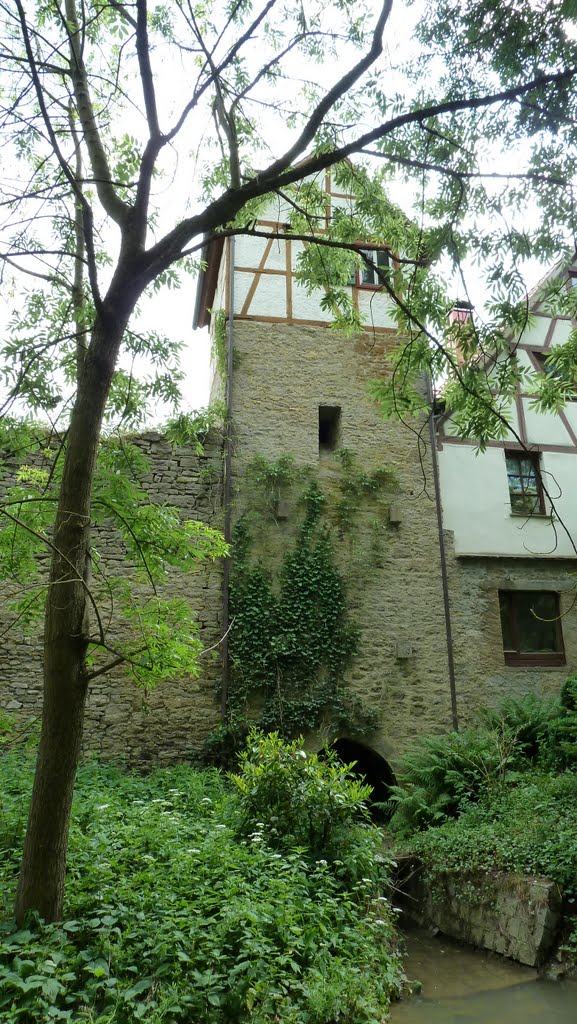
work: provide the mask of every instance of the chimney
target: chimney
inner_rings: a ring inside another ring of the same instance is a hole
[[[470,302],[462,300],[456,300],[454,305],[449,314],[449,350],[454,356],[459,367],[465,363],[465,356],[461,348],[459,340],[459,334],[463,326],[471,322],[472,318],[473,307]]]

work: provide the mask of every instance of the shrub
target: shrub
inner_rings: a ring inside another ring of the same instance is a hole
[[[554,724],[560,713],[561,703],[558,697],[542,697],[529,693],[519,698],[509,698],[502,702],[498,709],[484,709],[480,714],[480,719],[487,727],[506,734],[514,740],[519,755],[533,762],[550,756],[551,736]]]
[[[365,1024],[382,1019],[403,975],[394,947],[393,916],[386,900],[375,900],[373,885],[367,877],[346,890],[325,864],[313,862],[296,850],[279,852],[257,834],[239,839],[231,826],[240,816],[239,798],[218,772],[196,772],[187,766],[161,770],[145,778],[91,762],[80,768],[70,836],[66,920],[51,926],[32,920],[19,932],[8,919],[0,927],[0,1019],[3,1024],[48,1024],[65,1021],[93,1024],[188,1024],[264,1024],[277,1019],[286,1024],[338,1024],[347,1020]],[[32,764],[12,753],[0,757],[0,837],[0,889],[8,898],[13,895],[25,806],[31,784]],[[331,991],[324,988],[323,979],[330,979]]]
[[[570,766],[577,764],[577,675],[566,680],[561,690],[559,714],[552,724],[551,734],[552,756],[553,762],[563,767]]]
[[[335,874],[342,882],[349,884],[364,876],[377,877],[379,861],[376,856],[381,844],[380,833],[370,822],[366,803],[372,790],[350,775],[350,765],[343,765],[333,751],[325,750],[322,757],[303,751],[301,739],[286,743],[275,733],[264,734],[254,729],[241,756],[238,773],[230,776],[239,797],[239,833],[245,836],[260,833],[273,848],[285,851],[298,848],[309,861],[323,860],[333,867]]]
[[[495,790],[504,783],[516,783],[532,765],[544,770],[562,770],[577,764],[577,677],[571,677],[562,687],[560,697],[540,697],[530,693],[520,698],[508,698],[496,709],[484,709],[479,712],[479,724],[457,733],[422,738],[404,757],[400,773],[401,785],[392,787],[388,806],[393,812],[391,827],[400,835],[406,837],[416,831],[439,825],[456,816],[487,793]]]
[[[493,870],[497,869],[544,875],[557,882],[572,905],[577,897],[577,773],[569,771],[557,775],[539,771],[526,771],[514,787],[504,788],[486,795],[477,806],[469,806],[458,819],[413,836],[409,848],[421,858],[430,873],[467,869]]]

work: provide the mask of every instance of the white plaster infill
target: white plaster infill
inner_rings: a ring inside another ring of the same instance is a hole
[[[529,516],[511,511],[504,447],[491,447],[479,454],[473,445],[446,443],[438,453],[439,472],[441,485],[444,529],[453,532],[455,556],[460,557],[497,557],[573,560],[577,558],[573,543],[577,544],[577,456],[571,451],[544,451],[541,456],[541,469],[546,490],[546,512]]]

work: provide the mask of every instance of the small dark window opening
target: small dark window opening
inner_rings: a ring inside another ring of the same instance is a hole
[[[559,596],[557,592],[543,591],[499,591],[499,597],[501,622],[505,663],[509,665],[534,666],[552,666],[565,664],[565,657],[561,624]]]
[[[341,408],[336,406],[319,406],[319,425],[318,429],[319,445],[319,451],[328,451],[336,449],[339,440],[340,426]]]

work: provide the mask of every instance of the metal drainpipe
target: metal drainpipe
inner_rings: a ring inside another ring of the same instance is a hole
[[[431,412],[429,418],[429,427],[435,500],[438,532],[444,612],[446,635],[448,665],[452,720],[453,730],[459,730],[458,718],[452,629],[446,556],[443,528],[443,519],[436,440],[433,393],[430,377],[427,381],[428,398]]]
[[[226,381],[225,397],[226,411],[223,502],[224,508],[224,537],[227,544],[231,543],[231,506],[232,484],[231,474],[232,456],[232,417],[233,369],[234,305],[235,298],[234,279],[235,239],[230,235],[228,242],[229,247],[228,272],[228,307]],[[223,574],[223,625],[222,664],[221,713],[223,720],[226,720],[230,672],[229,639],[230,620],[229,605],[229,593],[231,560],[229,556],[224,559]]]

